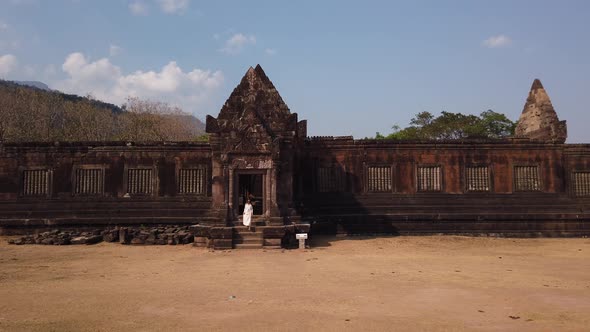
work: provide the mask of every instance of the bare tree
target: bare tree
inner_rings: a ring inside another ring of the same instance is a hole
[[[101,141],[116,140],[147,141],[196,140],[203,134],[201,129],[202,123],[191,115],[184,112],[179,108],[166,103],[135,98],[128,98],[126,105],[121,108],[92,99],[40,90],[0,81],[0,141],[22,142],[27,141]]]
[[[190,114],[183,112],[180,108],[161,102],[144,100],[137,98],[128,98],[127,104],[125,105],[126,113],[122,114],[123,126],[122,139],[138,141],[159,141],[182,140],[194,140],[199,134],[199,130],[194,121],[195,119]]]

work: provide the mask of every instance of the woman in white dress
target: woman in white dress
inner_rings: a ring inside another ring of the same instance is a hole
[[[244,207],[243,216],[243,225],[249,227],[247,228],[251,229],[251,219],[253,212],[253,205],[252,207],[251,202],[248,198]]]

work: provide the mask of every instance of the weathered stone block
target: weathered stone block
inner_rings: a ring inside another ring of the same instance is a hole
[[[123,228],[119,229],[119,243],[124,244],[129,244],[130,240],[129,232],[127,228]]]
[[[194,240],[194,236],[191,234],[186,234],[182,239],[182,244],[189,244],[193,242]]]
[[[41,241],[41,244],[46,245],[53,245],[54,243],[54,242],[53,238],[46,238]]]
[[[264,239],[263,245],[265,246],[269,246],[274,247],[279,246],[280,248],[281,244],[281,239]]]
[[[140,237],[135,237],[131,239],[130,244],[135,245],[141,245],[145,244],[145,239],[143,239]]]
[[[102,242],[103,238],[100,234],[100,233],[97,235],[93,235],[86,238],[85,244],[89,245],[96,244]]]
[[[69,245],[71,244],[71,240],[68,235],[68,237],[61,237],[54,240],[54,245]]]
[[[71,239],[71,244],[76,245],[85,244],[86,242],[86,237],[75,237]]]
[[[206,237],[196,237],[195,236],[193,245],[196,247],[208,247],[209,245],[209,239]]]
[[[233,244],[231,239],[214,239],[212,240],[213,246],[213,248],[217,250],[224,250],[231,249],[233,248]]]
[[[196,237],[209,237],[209,231],[211,227],[209,226],[196,225],[192,225],[189,229],[195,236]]]
[[[231,227],[212,227],[210,230],[210,237],[213,239],[229,239],[231,240],[233,236],[233,228]]]
[[[119,231],[117,230],[107,230],[103,232],[103,241],[106,242],[116,242],[119,238]]]
[[[262,230],[264,239],[265,238],[281,238],[285,235],[286,231],[286,230],[285,226],[270,226],[268,227],[264,227]]]

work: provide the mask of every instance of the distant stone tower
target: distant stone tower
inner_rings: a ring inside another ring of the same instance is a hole
[[[567,136],[567,130],[566,121],[559,121],[557,114],[554,109],[553,105],[540,80],[535,79],[533,83],[523,110],[521,115],[515,132],[516,136],[521,136],[536,140],[556,142],[557,143],[565,143]]]

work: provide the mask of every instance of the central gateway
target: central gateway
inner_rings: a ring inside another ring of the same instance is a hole
[[[294,178],[296,159],[306,136],[306,121],[298,121],[296,113],[291,113],[274,86],[260,66],[249,70],[227,100],[217,118],[207,115],[206,130],[210,135],[210,144],[212,152],[212,210],[224,221],[224,226],[239,225],[246,200],[250,199],[253,203],[255,223],[267,226],[277,226],[290,225],[300,221],[300,217],[295,208],[293,184],[301,180]]]
[[[243,213],[245,204],[249,198],[253,207],[253,216],[260,216],[264,214],[265,199],[264,180],[265,174],[260,172],[260,171],[238,170],[238,186],[237,197],[238,201],[236,205],[235,201],[233,205],[238,207],[238,210],[234,212],[239,215]]]

